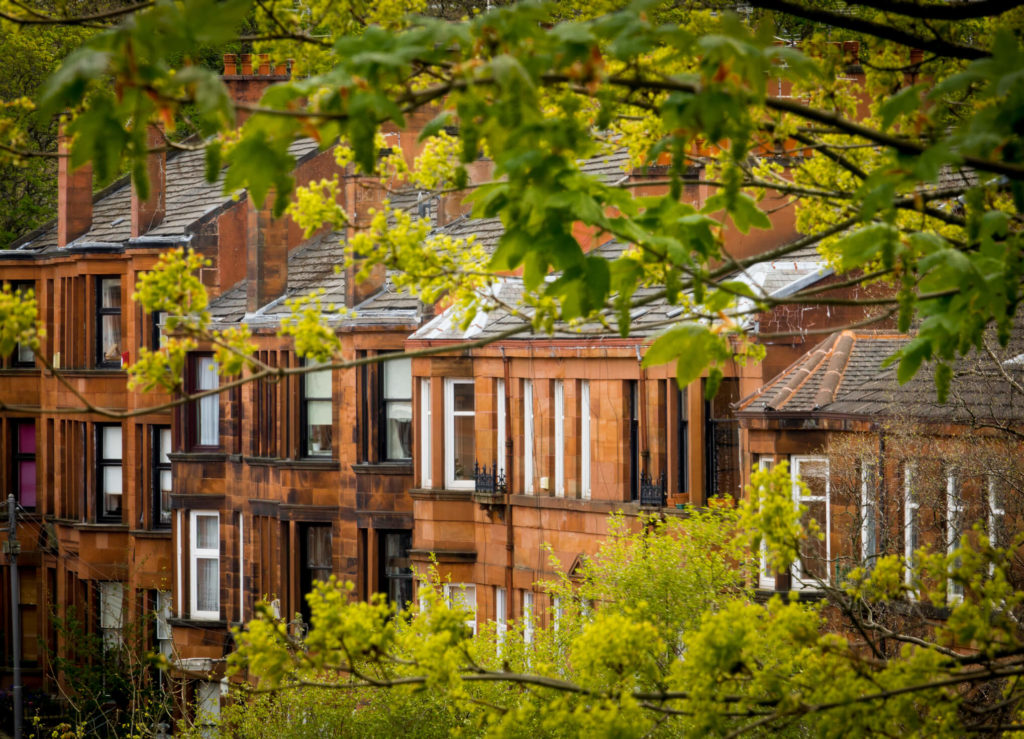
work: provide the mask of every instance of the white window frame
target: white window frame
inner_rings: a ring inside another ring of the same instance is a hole
[[[445,378],[445,468],[446,488],[454,490],[472,490],[475,486],[472,469],[467,471],[469,479],[456,479],[455,474],[454,419],[458,416],[475,418],[475,381],[471,378]],[[474,411],[456,411],[454,409],[454,395],[455,385],[467,384],[474,389]]]
[[[529,644],[533,643],[534,633],[534,593],[530,590],[524,590],[522,603],[523,637],[524,643]]]
[[[590,382],[584,379],[580,384],[580,495],[581,499],[591,499],[592,494],[591,455],[591,417],[590,394]]]
[[[124,613],[124,583],[117,581],[100,581],[99,586],[100,614],[100,625],[104,650],[115,649],[122,645],[122,636]]]
[[[964,521],[965,508],[963,499],[960,493],[956,471],[950,468],[947,472],[946,486],[947,554],[951,554],[959,547]],[[963,596],[963,588],[961,583],[950,580],[947,583],[947,592],[950,600],[960,600]]]
[[[524,379],[523,384],[523,413],[524,429],[523,462],[524,478],[523,485],[524,493],[529,495],[535,493],[534,484],[534,416],[533,387],[532,380]]]
[[[862,461],[861,466],[860,512],[861,520],[861,558],[863,566],[870,568],[874,566],[874,562],[878,555],[878,519],[877,496],[877,462],[872,461]],[[871,553],[867,552],[871,543]]]
[[[825,503],[825,564],[826,562],[824,584],[829,584],[832,578],[831,535],[830,476],[829,461],[827,457],[808,455],[794,455],[790,458],[793,501],[795,506],[804,503]],[[797,482],[800,478],[800,467],[808,463],[825,464],[825,496],[816,495],[802,496]],[[801,563],[799,556],[792,566],[792,581],[794,589],[805,590],[818,588],[818,583],[813,580],[806,580],[800,576]]]
[[[471,616],[465,623],[475,637],[477,633],[477,621],[476,617],[477,611],[476,585],[467,583],[443,583],[443,596],[449,608],[461,607],[471,611]]]
[[[507,592],[505,588],[501,587],[495,587],[495,611],[496,637],[498,650],[498,654],[501,655],[501,648],[504,642],[507,631],[506,606],[507,604]]]
[[[190,615],[193,620],[220,620],[220,615],[220,521],[219,511],[200,510],[192,510],[190,515],[189,557],[190,571]],[[208,560],[215,560],[217,564],[217,611],[208,610],[204,611],[198,609],[198,563],[199,559]],[[216,518],[218,538],[216,548],[198,548],[198,530],[197,521],[200,516],[212,516]]]
[[[200,729],[200,735],[205,739],[219,736],[218,724],[220,719],[221,709],[220,699],[222,691],[220,681],[199,681],[196,688],[196,722]]]
[[[432,487],[431,470],[431,417],[430,378],[420,378],[420,427],[421,469],[421,487],[428,488]]]
[[[554,632],[558,632],[560,628],[561,623],[564,613],[560,596],[554,596],[552,599],[552,628]]]
[[[169,658],[173,651],[173,632],[170,624],[172,599],[171,593],[166,591],[157,591],[156,595],[155,612],[156,637],[158,644],[158,651]]]
[[[554,432],[554,496],[559,497],[565,497],[565,428],[564,397],[564,382],[560,380],[553,380],[553,410]]]
[[[1006,542],[999,541],[998,524],[1005,519],[1005,497],[1003,506],[998,506],[998,494],[997,494],[999,482],[996,476],[990,474],[987,481],[988,495],[988,525],[987,529],[991,546],[996,547],[1005,546]]]
[[[496,416],[497,420],[496,449],[496,459],[494,463],[496,467],[496,474],[500,475],[506,473],[506,433],[505,384],[503,378],[498,378],[496,384],[496,407],[497,411]]]
[[[907,585],[912,585],[914,573],[914,562],[915,543],[919,541],[920,527],[920,498],[914,494],[913,484],[916,471],[916,464],[907,461],[904,465],[904,481],[903,492],[904,514],[904,545],[905,567],[904,579]]]
[[[759,564],[758,581],[759,587],[763,589],[773,590],[777,587],[775,575],[768,566],[767,543],[762,539],[760,546],[759,557]],[[771,455],[759,455],[757,459],[757,466],[759,471],[769,471],[775,467],[775,458]]]

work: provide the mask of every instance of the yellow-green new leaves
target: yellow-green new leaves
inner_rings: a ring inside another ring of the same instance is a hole
[[[340,353],[341,345],[340,341],[328,322],[329,314],[344,315],[348,313],[348,309],[337,309],[332,304],[325,309],[320,298],[325,291],[321,290],[309,295],[290,298],[284,302],[291,312],[282,318],[278,335],[294,337],[296,355],[322,363],[329,362]]]
[[[5,284],[0,292],[0,356],[7,357],[20,345],[37,352],[39,348],[39,338],[45,333],[38,321],[38,308],[33,290],[12,290],[10,284]]]
[[[750,533],[751,551],[759,552],[764,543],[768,567],[777,572],[786,572],[797,559],[801,542],[804,537],[817,534],[802,529],[800,508],[794,503],[793,482],[790,476],[788,462],[782,461],[770,469],[756,469],[752,470],[751,483],[746,487],[747,497],[742,504],[742,524]],[[801,486],[806,494],[806,487],[798,480],[795,484]]]

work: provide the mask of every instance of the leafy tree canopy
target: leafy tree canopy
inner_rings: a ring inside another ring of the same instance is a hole
[[[521,269],[536,329],[550,329],[556,321],[607,320],[625,334],[638,288],[686,309],[648,351],[647,363],[676,361],[680,383],[731,357],[757,353],[736,317],[741,297],[757,312],[793,299],[829,306],[845,299],[821,292],[794,298],[767,298],[725,278],[754,259],[736,259],[724,248],[724,228],[747,232],[771,225],[762,200],[768,190],[791,197],[803,238],[770,253],[776,257],[817,244],[849,285],[879,282],[890,290],[872,304],[918,334],[897,357],[902,380],[935,359],[940,395],[947,389],[950,361],[980,343],[988,326],[1006,340],[1021,297],[1024,103],[1023,9],[1013,0],[950,3],[754,0],[735,13],[723,3],[519,3],[479,13],[468,3],[463,21],[405,14],[436,7],[396,3],[278,3],[249,0],[160,0],[85,12],[61,5],[41,7],[3,0],[0,18],[25,30],[73,24],[94,32],[48,81],[36,103],[41,116],[71,115],[72,163],[90,161],[101,180],[128,169],[145,178],[146,121],[174,123],[185,109],[203,138],[173,145],[204,148],[211,180],[226,166],[226,188],[242,188],[308,227],[343,224],[350,216],[330,204],[336,182],[295,190],[288,146],[298,136],[312,136],[357,172],[439,191],[466,188],[469,166],[482,153],[494,161],[495,180],[471,191],[475,215],[501,217],[506,231],[491,257],[456,241],[425,242],[429,228],[408,215],[382,213],[344,248],[367,269],[379,264],[403,270],[405,285],[431,300],[446,293],[468,315],[491,307],[494,273]],[[819,611],[790,601],[758,606],[724,564],[745,560],[728,531],[761,531],[776,568],[793,562],[801,535],[782,466],[754,478],[756,511],[695,513],[683,526],[613,541],[577,589],[557,582],[566,609],[557,632],[504,634],[499,657],[494,640],[468,640],[464,612],[428,588],[422,615],[400,619],[381,603],[350,604],[345,589],[322,587],[313,600],[314,627],[302,644],[268,613],[242,633],[236,663],[269,689],[309,684],[356,698],[340,717],[382,702],[364,691],[384,686],[399,689],[392,718],[425,704],[441,725],[507,734],[743,733],[945,735],[1017,725],[1024,647],[1019,630],[1021,593],[1007,582],[1006,566],[1017,546],[999,550],[977,532],[972,546],[919,558],[921,577],[908,586],[902,560],[883,557],[872,570],[851,572],[844,591],[849,614],[876,603],[946,603],[945,585],[956,578],[965,592],[941,627],[921,635],[853,619],[861,640],[822,631]],[[178,387],[184,351],[209,335],[206,294],[193,278],[196,256],[172,253],[137,289],[146,309],[177,311],[178,336],[165,351],[140,358],[135,377],[144,386]],[[218,74],[197,63],[203,51],[241,42],[297,61],[301,75],[268,91],[237,134],[232,103]],[[657,165],[665,180],[664,195],[642,194],[586,175],[579,161],[626,145],[638,166]],[[304,354],[339,360],[315,296],[298,302],[286,327]],[[411,166],[386,148],[381,128],[432,110],[423,157]],[[36,341],[32,300],[0,299],[1,350]],[[576,223],[634,246],[613,263],[584,253],[572,232]],[[215,337],[223,371],[237,372],[252,359],[245,329]],[[714,194],[699,208],[679,198],[694,169]],[[28,155],[23,123],[4,128],[6,150]],[[701,546],[701,559],[663,562],[692,550],[661,545],[663,535]],[[864,85],[849,80],[849,40],[858,41]]]
[[[758,311],[788,300],[843,304],[826,292],[801,298],[767,299],[722,278],[752,260],[733,258],[723,247],[723,229],[765,229],[771,222],[759,203],[767,190],[791,197],[804,238],[771,252],[775,257],[816,244],[852,284],[882,282],[889,291],[871,301],[879,317],[896,316],[901,329],[918,326],[918,335],[898,356],[901,379],[909,378],[925,360],[936,360],[940,396],[948,388],[949,362],[978,343],[987,325],[1006,338],[1021,294],[1020,221],[1024,51],[1018,38],[1024,12],[1011,0],[948,5],[868,1],[835,5],[771,0],[749,3],[739,15],[723,3],[520,3],[480,13],[467,2],[463,21],[416,15],[423,3],[283,3],[187,0],[125,6],[77,17],[61,8],[36,10],[10,3],[4,17],[29,29],[70,22],[100,27],[47,83],[37,102],[43,116],[71,111],[74,164],[91,160],[99,178],[111,178],[127,164],[144,181],[145,129],[139,122],[157,119],[172,124],[185,105],[202,135],[211,177],[227,166],[226,188],[246,187],[257,202],[273,192],[276,212],[287,209],[306,227],[344,223],[348,215],[328,203],[338,184],[327,182],[294,192],[288,144],[297,136],[313,136],[359,172],[442,191],[467,185],[467,165],[483,153],[495,161],[495,181],[472,189],[475,216],[501,216],[506,230],[493,257],[454,242],[424,249],[426,228],[407,217],[392,228],[385,214],[348,247],[351,257],[404,270],[408,286],[430,299],[446,293],[470,315],[494,306],[488,285],[496,271],[522,270],[535,329],[549,329],[555,320],[590,320],[611,309],[625,334],[636,289],[651,286],[687,310],[648,352],[648,362],[677,361],[680,383],[729,357],[757,354],[734,319],[717,320],[744,298],[756,298],[743,310]],[[196,63],[203,50],[239,42],[295,59],[303,75],[269,89],[239,134],[233,134],[233,105],[218,74]],[[580,172],[579,161],[625,145],[637,164],[664,167],[665,194],[643,196]],[[382,156],[381,127],[422,109],[437,112],[422,134],[428,146],[410,171],[400,156]],[[572,223],[635,246],[626,256],[611,263],[581,251]],[[700,209],[679,199],[694,164],[714,193]],[[858,40],[865,84],[850,82],[847,40]],[[317,332],[301,315],[294,324]]]
[[[789,472],[784,465],[754,474],[750,502],[739,509],[726,507],[687,511],[685,517],[642,521],[640,529],[616,518],[608,541],[577,575],[540,584],[553,598],[547,629],[537,626],[537,612],[505,627],[489,622],[475,638],[466,623],[472,617],[455,585],[446,589],[433,572],[422,582],[420,608],[398,614],[383,599],[354,603],[350,585],[322,582],[309,597],[313,622],[303,640],[266,605],[244,631],[235,632],[239,649],[229,658],[234,671],[258,679],[258,687],[239,687],[239,703],[225,712],[222,728],[235,736],[263,736],[267,726],[297,725],[309,735],[383,736],[396,730],[416,735],[557,736],[958,736],[1016,725],[1023,694],[1020,685],[1022,641],[1017,621],[1023,595],[1008,583],[1013,549],[998,549],[980,532],[949,553],[919,553],[914,583],[904,582],[905,562],[898,556],[882,556],[870,571],[857,568],[831,596],[839,611],[776,596],[764,605],[744,583],[763,531],[766,557],[782,570],[792,564],[799,548],[822,533],[802,529],[792,502]],[[962,597],[951,602],[948,621],[921,632],[921,617],[903,596],[944,608],[951,578],[963,584]]]

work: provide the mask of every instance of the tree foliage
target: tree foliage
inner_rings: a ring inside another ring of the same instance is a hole
[[[877,317],[897,316],[901,330],[916,324],[917,336],[895,359],[905,380],[926,360],[937,360],[939,393],[944,394],[949,362],[979,343],[984,327],[995,326],[1005,340],[1022,291],[1020,250],[1022,63],[1017,3],[986,2],[957,13],[932,5],[853,3],[843,12],[811,3],[757,1],[740,16],[718,3],[515,4],[455,21],[415,15],[417,3],[278,4],[189,0],[111,10],[98,30],[47,83],[38,100],[43,115],[72,111],[73,164],[90,160],[102,180],[130,167],[144,181],[145,120],[172,122],[187,105],[212,163],[227,166],[226,188],[246,187],[257,203],[273,190],[277,213],[287,208],[293,187],[288,146],[296,136],[313,136],[325,147],[339,141],[356,171],[442,190],[466,186],[468,165],[482,152],[494,160],[496,180],[473,189],[474,215],[501,217],[506,230],[493,256],[478,254],[432,268],[426,263],[423,228],[373,227],[350,255],[368,269],[379,263],[404,271],[412,288],[428,298],[447,293],[470,315],[495,306],[486,273],[521,269],[535,329],[550,329],[555,321],[609,320],[627,334],[632,295],[650,285],[687,309],[652,349],[658,362],[677,361],[680,382],[692,379],[704,366],[756,354],[737,320],[709,324],[721,316],[763,310],[781,302],[721,278],[754,259],[734,259],[723,247],[724,230],[750,231],[771,225],[759,202],[768,190],[789,197],[804,238],[774,250],[774,257],[817,243],[852,284],[883,282],[889,295],[874,300]],[[283,56],[308,52],[302,76],[268,90],[239,134],[232,134],[232,102],[216,73],[194,62],[207,49],[239,40]],[[583,173],[579,161],[627,145],[636,163],[664,166],[665,194],[641,196]],[[422,134],[430,152],[410,171],[393,168],[400,156],[381,157],[380,129],[426,107],[438,113]],[[309,228],[348,217],[325,205],[333,190],[330,181],[299,192],[290,213]],[[612,264],[581,250],[571,224],[580,224],[635,247]],[[694,166],[716,192],[699,207],[679,199]],[[864,84],[851,84],[846,69],[856,61],[866,74]],[[804,299],[821,305],[844,302],[826,293]],[[858,40],[858,59],[839,42]],[[8,13],[30,24],[25,9]]]
[[[820,533],[801,529],[786,467],[754,473],[749,503],[738,510],[727,506],[630,524],[619,518],[606,544],[571,578],[539,583],[553,598],[547,626],[541,629],[534,614],[504,628],[492,622],[473,638],[457,595],[446,599],[435,571],[423,579],[420,608],[398,613],[383,601],[354,602],[351,586],[322,582],[309,597],[313,615],[308,634],[302,639],[266,609],[236,637],[239,647],[231,658],[233,669],[256,681],[257,688],[241,686],[238,708],[227,711],[230,732],[256,736],[259,724],[299,715],[311,734],[329,729],[341,735],[381,735],[394,728],[396,718],[421,713],[432,721],[416,723],[413,732],[424,735],[550,736],[874,736],[878,735],[963,736],[965,731],[992,731],[1015,724],[1024,695],[1017,679],[1022,671],[1021,592],[1009,584],[1010,562],[1021,537],[1000,549],[983,536],[969,537],[954,552],[922,550],[915,562],[921,576],[906,584],[903,556],[882,556],[871,569],[855,569],[837,590],[821,585],[839,609],[823,610],[820,603],[775,597],[761,604],[745,583],[753,565],[749,558],[763,536],[769,558],[787,569],[805,539]],[[948,619],[923,630],[915,602],[949,609]],[[961,572],[969,584],[960,599],[947,602],[946,581]],[[381,701],[393,701],[394,711],[380,711]],[[864,618],[888,612],[893,618]],[[314,707],[330,706],[321,716]]]

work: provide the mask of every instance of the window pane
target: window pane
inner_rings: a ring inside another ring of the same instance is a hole
[[[827,493],[827,486],[828,468],[827,461],[821,460],[805,461],[799,464],[799,474],[800,478],[808,488],[808,495],[816,497],[825,497]]]
[[[19,503],[24,507],[28,508],[36,506],[36,464],[34,460],[25,460],[18,463],[18,473],[19,477],[18,486],[18,495]]]
[[[219,384],[217,373],[217,364],[212,357],[199,357],[197,364],[197,388],[200,390],[208,390],[217,388]]]
[[[474,460],[474,416],[457,416],[453,418],[454,430],[454,477],[458,480],[467,480],[472,479]]]
[[[172,474],[170,470],[160,470],[159,475],[160,490],[159,511],[159,523],[171,523],[171,502],[170,497],[172,490]]]
[[[471,382],[458,382],[453,384],[453,408],[455,412],[474,412],[474,384]]]
[[[332,401],[307,401],[307,454],[330,454],[332,450]]]
[[[219,559],[197,558],[196,567],[196,595],[197,599],[196,606],[198,611],[219,612]]]
[[[102,359],[106,362],[119,362],[121,357],[121,316],[119,315],[105,315],[101,316],[101,344],[103,355]]]
[[[197,535],[196,548],[203,549],[219,549],[219,517],[215,515],[198,515],[196,518],[196,529]]]
[[[815,537],[808,537],[801,543],[800,552],[800,578],[805,579],[812,579],[817,578],[827,582],[829,564],[827,560],[826,540]],[[817,522],[819,529],[823,534],[826,530],[826,504],[823,500],[818,502],[804,503],[806,510],[800,520],[805,529],[812,519]]]
[[[171,431],[168,427],[159,431],[158,456],[158,462],[161,464],[170,464],[169,454],[171,453]]]
[[[107,496],[113,495],[120,496],[122,489],[122,466],[111,465],[102,467],[102,479],[103,493]],[[120,510],[120,504],[118,500],[117,509]]]
[[[331,553],[331,526],[311,526],[307,531],[307,566],[312,569],[325,569],[329,572],[332,568]]]
[[[101,300],[101,308],[121,308],[121,282],[120,278],[107,278],[101,280],[100,296]]]
[[[120,426],[104,426],[102,429],[102,458],[105,460],[122,460],[122,430]]]
[[[321,370],[309,373],[305,377],[305,392],[307,398],[313,398],[330,399],[332,396],[332,370]]]
[[[36,430],[34,422],[18,423],[18,452],[22,454],[36,454]]]
[[[387,426],[387,444],[386,455],[388,459],[410,459],[412,442],[412,423],[411,402],[390,402],[386,404]]]
[[[19,343],[17,347],[17,363],[30,364],[34,362],[34,355],[32,349],[29,345]]]
[[[383,366],[384,370],[384,400],[395,399],[408,399],[412,398],[411,381],[411,358],[404,358],[385,362]]]

